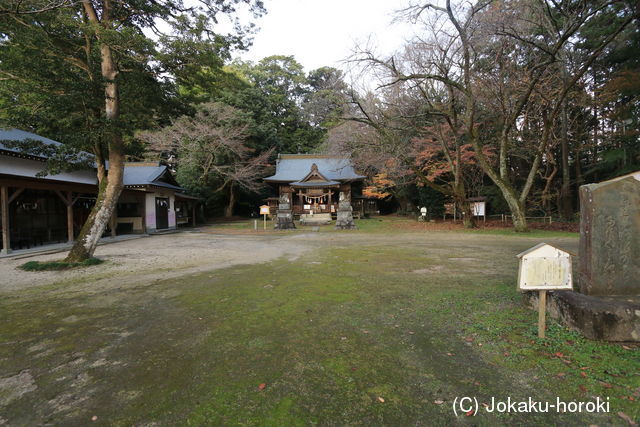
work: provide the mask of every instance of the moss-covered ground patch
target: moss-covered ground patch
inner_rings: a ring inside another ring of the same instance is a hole
[[[349,232],[360,234],[374,233],[378,234],[399,233],[426,233],[448,231],[446,232],[484,234],[506,236],[520,236],[542,238],[578,237],[577,232],[537,229],[532,228],[528,233],[516,233],[508,223],[503,224],[492,222],[490,227],[485,225],[482,221],[478,221],[478,228],[470,229],[465,229],[460,221],[454,222],[450,220],[444,221],[439,220],[432,222],[419,222],[415,217],[405,216],[387,215],[389,216],[377,216],[355,220],[357,229]],[[284,235],[299,232],[317,231],[322,233],[333,232],[345,232],[334,228],[334,223],[317,227],[313,225],[303,225],[296,221],[297,229],[284,231],[274,230],[272,221],[267,221],[266,230],[263,229],[262,219],[257,219],[257,233],[279,234]],[[255,233],[254,226],[255,219],[238,219],[233,221],[212,224],[208,231],[215,233],[236,233],[240,234]]]
[[[21,265],[19,268],[26,271],[40,271],[63,270],[91,266],[100,264],[105,262],[97,258],[92,257],[80,262],[68,262],[63,260],[55,261],[29,261]]]
[[[231,268],[86,296],[9,295],[0,302],[0,416],[10,424],[85,424],[95,415],[98,424],[287,425],[329,424],[390,425],[441,425],[446,423],[547,425],[552,424],[623,424],[617,412],[639,419],[640,351],[635,347],[588,341],[552,322],[545,341],[535,337],[536,313],[524,308],[515,289],[516,253],[533,244],[531,239],[468,233],[441,233],[422,240],[400,236],[374,239],[335,247],[324,245],[298,259]],[[480,414],[474,417],[454,417],[451,405],[455,397],[476,396],[480,403],[488,403],[491,397],[520,399],[589,401],[598,396],[610,399],[612,414]],[[2,386],[22,381],[21,396]],[[575,239],[561,242],[575,246]]]

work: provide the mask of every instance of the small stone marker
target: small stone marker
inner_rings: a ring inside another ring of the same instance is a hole
[[[517,255],[520,260],[518,283],[518,287],[520,291],[526,291],[539,290],[539,300],[538,335],[541,339],[545,337],[546,294],[547,290],[572,289],[572,266],[570,253],[545,243],[541,243]]]

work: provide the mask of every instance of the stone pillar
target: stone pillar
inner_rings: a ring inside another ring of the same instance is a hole
[[[290,229],[296,229],[295,225],[293,221],[292,198],[292,194],[289,189],[284,189],[281,187],[280,191],[278,207],[276,217],[276,222],[274,228],[279,230]]]
[[[345,229],[356,229],[356,226],[354,222],[352,213],[353,209],[351,205],[351,191],[350,186],[346,187],[342,187],[340,190],[336,224],[335,228],[344,230]]]
[[[609,296],[614,295],[640,295],[640,231],[640,171],[627,176],[596,184],[584,185],[580,187],[580,211],[579,278],[580,292],[589,295]]]

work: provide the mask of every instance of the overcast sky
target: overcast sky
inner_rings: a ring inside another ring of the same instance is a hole
[[[260,29],[255,36],[253,47],[239,56],[243,59],[257,61],[269,55],[293,55],[308,71],[324,66],[345,67],[339,63],[349,56],[356,43],[366,43],[369,37],[381,52],[388,53],[403,44],[404,40],[411,37],[411,25],[392,22],[395,11],[408,2],[404,0],[265,0],[267,14],[256,22]]]

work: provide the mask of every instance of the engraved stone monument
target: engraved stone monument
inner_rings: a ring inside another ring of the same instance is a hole
[[[631,341],[640,342],[640,171],[600,183],[580,186],[580,197],[581,211],[578,274],[579,292],[564,290],[553,291],[546,306],[551,316],[561,320],[564,324],[581,332],[588,338],[611,341]],[[535,303],[535,295],[530,300]]]
[[[587,295],[609,296],[616,295],[640,295],[640,171],[635,173],[596,184],[582,185],[580,189],[581,218],[579,252],[579,280],[580,292]]]
[[[353,217],[352,213],[353,209],[351,205],[351,193],[350,188],[341,188],[339,195],[339,201],[335,229],[355,229],[356,227]]]
[[[287,229],[296,229],[295,225],[293,221],[293,214],[291,202],[291,192],[281,192],[278,203],[278,207],[276,215],[276,222],[274,228],[282,230]]]

